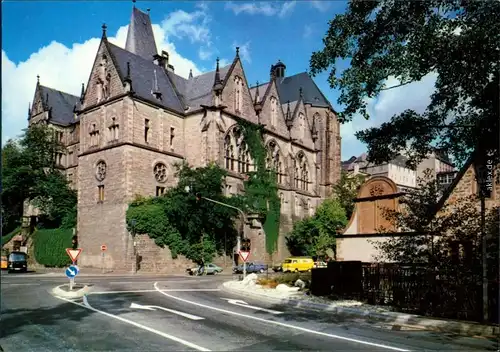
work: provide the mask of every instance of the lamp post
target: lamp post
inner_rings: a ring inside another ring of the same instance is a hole
[[[242,229],[240,235],[237,239],[237,248],[240,248],[241,244],[241,238],[245,238],[245,232],[244,234],[246,218],[245,213],[241,209],[225,203],[221,202],[199,195],[199,197],[197,194],[197,197],[210,202],[223,206],[236,210],[240,214],[242,221]],[[194,190],[192,186],[185,186],[185,188],[184,189],[186,193],[190,193]]]
[[[133,242],[133,266],[132,271],[134,274],[137,273],[137,256],[136,247],[135,232],[136,220],[132,218],[131,223],[132,229],[131,233]]]

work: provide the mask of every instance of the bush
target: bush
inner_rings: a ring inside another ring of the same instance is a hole
[[[66,252],[66,248],[71,248],[72,244],[72,238],[73,234],[71,229],[39,229],[34,236],[34,255],[37,262],[47,267],[63,267],[72,263]]]

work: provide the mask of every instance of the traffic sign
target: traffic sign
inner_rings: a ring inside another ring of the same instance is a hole
[[[107,246],[104,244],[102,245],[101,246],[101,251],[106,251],[107,250]]]
[[[72,261],[72,262],[76,262],[78,258],[82,251],[82,249],[80,248],[77,249],[67,248],[66,251]]]
[[[67,268],[65,272],[67,277],[70,279],[73,279],[77,274],[78,276],[79,270],[77,266],[71,265],[71,266]]]
[[[239,251],[239,254],[243,261],[246,262],[247,262],[248,258],[249,258],[250,252],[243,251]]]

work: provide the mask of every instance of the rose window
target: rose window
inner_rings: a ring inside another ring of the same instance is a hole
[[[105,179],[106,175],[106,171],[107,167],[105,162],[104,161],[100,161],[97,165],[96,170],[96,178],[98,181],[102,181]]]
[[[155,165],[154,170],[154,175],[156,180],[161,183],[165,182],[167,179],[167,169],[166,165],[162,163],[159,163]]]

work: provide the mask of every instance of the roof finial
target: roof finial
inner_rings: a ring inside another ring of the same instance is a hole
[[[127,61],[127,77],[131,78],[130,77],[130,61]]]
[[[193,76],[192,69],[190,69],[189,75],[189,79],[193,78]]]
[[[257,104],[260,100],[259,87],[259,83],[257,80],[256,85],[256,90],[255,95],[254,104]]]
[[[216,70],[214,80],[214,84],[213,89],[216,93],[217,94],[221,91],[223,87],[222,84],[220,77],[219,66],[219,57],[217,57],[216,62]]]
[[[37,75],[37,84],[41,83],[40,82],[40,77],[41,76]]]
[[[106,33],[107,27],[105,23],[103,23],[102,28],[102,36],[105,37],[106,37]]]
[[[240,58],[239,57],[239,49],[241,48],[237,47],[236,48],[236,57]]]
[[[133,8],[135,8],[135,6],[136,0],[132,0],[133,4]]]
[[[80,102],[81,101],[83,103],[85,91],[84,87],[84,83],[82,83],[81,88]]]
[[[148,16],[150,12],[150,8],[147,8]]]
[[[303,96],[303,88],[301,87],[299,89],[299,93],[301,99]]]

